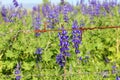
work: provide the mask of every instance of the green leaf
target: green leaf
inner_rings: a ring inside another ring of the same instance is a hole
[[[33,62],[23,62],[23,63],[22,67],[26,70],[31,70],[32,68],[35,64],[35,62],[31,61]]]
[[[51,60],[51,55],[52,57],[53,53],[49,51],[46,51],[44,54],[43,52],[42,59],[47,62]]]
[[[15,65],[16,62],[14,61],[6,61],[2,64],[5,66],[7,66],[7,69],[12,69]]]
[[[109,47],[109,49],[108,50],[112,52],[116,52],[116,48],[114,47]]]
[[[0,61],[0,73],[2,70],[2,61]]]
[[[6,54],[5,52],[6,57],[13,58],[17,57],[17,53],[13,52],[9,50],[7,50]]]

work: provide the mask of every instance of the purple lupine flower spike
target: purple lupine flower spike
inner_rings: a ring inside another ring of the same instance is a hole
[[[64,21],[67,22],[68,22],[69,18],[68,17],[68,13],[72,11],[73,11],[73,7],[70,5],[69,4],[65,4],[63,7],[63,11],[62,12],[64,17]]]
[[[20,69],[20,63],[18,63],[15,69],[15,73],[16,77],[15,78],[16,80],[20,80],[21,79],[20,72],[21,74]]]
[[[79,57],[79,60],[82,60],[82,57]]]
[[[40,48],[37,48],[35,52],[36,56],[37,54],[36,63],[37,63],[41,61],[42,59],[42,55],[41,57],[42,53],[42,50],[44,49]]]
[[[15,72],[15,74],[20,74],[20,70],[18,69],[16,69]]]
[[[41,48],[37,48],[35,54],[42,54],[42,49]]]
[[[32,16],[33,19],[32,19],[34,30],[39,30],[41,25],[41,21],[39,9],[39,5],[38,7],[33,7]],[[36,38],[37,37],[40,36],[40,33],[35,33]]]
[[[2,17],[7,17],[7,10],[3,5],[1,12]]]
[[[82,32],[80,30],[76,30],[78,29],[78,24],[76,20],[73,22],[72,29],[73,29],[72,33],[73,37],[72,36],[72,41],[74,44],[75,52],[76,54],[80,53],[79,48],[79,44],[81,44],[81,36]]]
[[[7,9],[3,6],[1,10],[1,14],[4,21],[6,22],[10,22],[10,21],[7,14],[8,13]]]
[[[68,41],[69,37],[67,35],[67,31],[63,29],[65,28],[62,27],[62,32],[60,33],[58,33],[59,38],[60,42],[59,47],[60,45],[60,55],[59,53],[56,57],[56,62],[62,67],[64,67],[66,62],[66,57],[69,57],[70,55],[69,51],[68,53],[69,47],[68,49],[69,43]]]
[[[18,7],[19,5],[17,1],[18,0],[13,0],[13,3],[15,7]]]
[[[63,54],[58,54],[56,57],[56,62],[61,66],[59,67],[64,67],[65,65],[65,58]]]
[[[21,76],[16,76],[16,80],[20,80],[21,78]]]
[[[112,68],[112,74],[115,74],[117,72],[116,67],[116,65],[113,65]]]
[[[118,76],[117,75],[116,80],[120,80],[120,76]]]

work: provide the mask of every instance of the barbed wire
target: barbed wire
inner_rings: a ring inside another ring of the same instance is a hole
[[[0,32],[0,36],[4,36],[11,33],[15,33],[18,32],[16,33],[21,32],[26,34],[30,33],[34,33],[32,32],[36,33],[40,33],[51,32],[61,32],[62,30],[53,30],[55,29],[51,30],[53,29],[49,30],[45,28],[41,30],[40,29],[36,30],[24,30],[12,31],[12,30],[8,32],[4,33]],[[106,29],[115,29],[120,28],[120,26],[109,26],[107,27],[98,27],[88,28],[82,27],[74,29],[65,29],[63,30],[69,31],[75,30],[79,30],[83,32],[89,30],[97,30],[101,29],[99,30]]]
[[[65,29],[63,30],[69,31],[75,30],[79,30],[83,31],[92,30],[105,29],[118,28],[120,28],[120,26],[111,26],[107,27],[99,27],[87,28],[82,27],[74,29]],[[53,32],[51,31],[56,32],[61,32],[62,30],[48,30],[45,29],[41,30],[35,30],[33,31],[37,33],[38,32]]]

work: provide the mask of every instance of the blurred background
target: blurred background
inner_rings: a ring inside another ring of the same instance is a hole
[[[19,2],[17,3],[21,3],[25,8],[32,8],[34,5],[44,3],[42,2],[46,0],[16,0]],[[3,5],[8,6],[12,5],[12,1],[14,0],[0,0],[0,7]],[[66,0],[64,1],[68,2],[73,5],[76,5],[76,3],[82,1],[80,0]],[[62,0],[49,0],[51,3],[56,4],[60,2]],[[88,3],[90,1],[88,0],[82,0],[86,3]],[[98,0],[102,2],[105,1],[112,1],[110,0]],[[117,2],[120,2],[120,0],[117,0]]]

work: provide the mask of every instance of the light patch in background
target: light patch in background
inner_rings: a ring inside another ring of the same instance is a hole
[[[19,3],[23,5],[23,7],[27,8],[31,8],[36,5],[39,4],[43,3],[42,2],[42,0],[17,0],[18,2]],[[14,0],[0,0],[0,7],[4,5],[7,6],[13,5],[12,1]],[[80,0],[64,0],[66,1],[73,5],[76,5],[77,2],[80,2]],[[61,0],[49,0],[52,4],[56,4],[60,3]],[[89,0],[84,0],[85,3],[88,3]],[[98,0],[102,2],[106,0]],[[117,2],[120,2],[120,0],[117,0]]]

